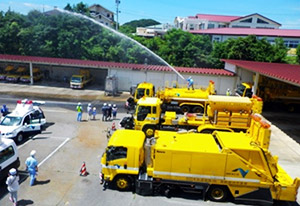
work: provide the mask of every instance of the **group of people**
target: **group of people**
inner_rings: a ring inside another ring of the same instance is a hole
[[[101,109],[102,113],[102,121],[109,121],[113,119],[116,119],[117,113],[118,108],[117,108],[116,104],[110,104],[104,103]],[[92,105],[90,102],[87,106],[87,120],[95,120],[96,118],[97,111],[95,106],[92,107]],[[81,103],[79,102],[77,105],[76,109],[77,113],[77,121],[81,122],[82,120],[83,108]]]
[[[19,189],[19,176],[17,170],[18,169],[12,168],[9,171],[8,176],[6,180],[7,188],[10,194],[9,198],[13,205],[16,206],[18,201],[17,194],[17,193]],[[38,170],[38,163],[35,157],[36,151],[34,150],[32,150],[29,157],[26,159],[25,163],[26,167],[26,171],[28,172],[30,177],[30,181],[29,185],[32,186],[35,184],[37,172]]]
[[[88,121],[93,119],[94,121],[96,118],[97,111],[95,105],[93,108],[90,102],[87,107],[87,119]],[[77,113],[77,121],[81,122],[82,120],[83,108],[81,103],[79,102],[77,105],[76,109]]]
[[[115,118],[116,120],[117,112],[117,108],[116,104],[111,105],[111,104],[104,103],[101,110],[102,110],[102,121],[108,121],[112,120],[112,116],[114,120]]]

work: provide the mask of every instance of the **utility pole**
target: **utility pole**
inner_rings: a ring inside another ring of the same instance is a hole
[[[118,23],[119,25],[118,21],[119,23],[118,18],[118,14],[120,13],[119,8],[120,0],[116,0],[116,30],[118,30]]]

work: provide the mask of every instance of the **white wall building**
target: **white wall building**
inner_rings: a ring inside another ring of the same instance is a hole
[[[95,4],[89,7],[91,17],[98,21],[99,22],[107,26],[112,27],[113,27],[114,21],[114,13],[98,4]]]
[[[232,16],[220,15],[202,14],[198,14],[195,16],[191,16],[182,18],[177,16],[174,21],[175,27],[187,31],[200,30],[220,28],[258,28],[273,29],[277,29],[282,25],[278,23],[263,16],[259,14],[255,13],[250,15],[244,16]]]
[[[136,35],[139,36],[147,37],[162,36],[169,30],[174,28],[174,26],[169,24],[158,24],[160,25],[156,25],[145,27],[137,27],[136,30]]]

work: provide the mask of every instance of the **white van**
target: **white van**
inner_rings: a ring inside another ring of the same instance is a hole
[[[8,173],[11,168],[15,168],[16,169],[20,166],[20,162],[16,145],[14,141],[10,139],[2,139],[2,141],[0,137],[0,181],[7,177]]]
[[[7,139],[14,139],[17,144],[23,141],[24,137],[27,137],[35,133],[41,132],[43,130],[43,126],[47,123],[43,112],[39,106],[33,106],[34,102],[29,100],[22,100],[24,101],[19,100],[15,109],[11,113],[7,115],[2,119],[0,123],[0,127],[1,135],[2,139],[6,138]]]

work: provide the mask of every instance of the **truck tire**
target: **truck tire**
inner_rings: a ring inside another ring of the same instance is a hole
[[[194,112],[192,113],[203,113],[204,112],[204,108],[200,106],[195,106],[192,111]]]
[[[24,137],[23,133],[18,133],[18,135],[16,137],[16,141],[17,143],[21,143],[24,139]]]
[[[122,191],[127,191],[131,189],[131,180],[128,176],[122,175],[118,175],[120,176],[116,176],[114,180],[114,185],[115,189]]]
[[[152,126],[145,126],[143,129],[144,132],[147,138],[153,137],[155,132],[155,128]]]
[[[213,185],[211,187],[210,185],[208,192],[207,191],[208,199],[210,199],[212,201],[218,202],[222,202],[226,201],[228,196],[228,192],[227,188],[223,186]]]

